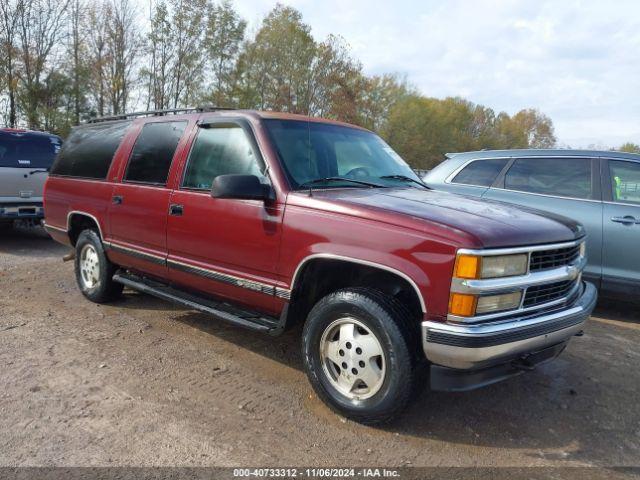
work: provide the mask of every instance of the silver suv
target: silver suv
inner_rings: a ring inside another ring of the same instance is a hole
[[[60,137],[48,133],[15,129],[0,129],[0,224],[9,224],[16,220],[23,220],[40,221],[43,217],[43,187],[54,158],[62,144]]]

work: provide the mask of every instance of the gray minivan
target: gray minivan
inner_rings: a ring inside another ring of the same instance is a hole
[[[468,152],[447,155],[447,160],[425,175],[424,181],[435,189],[517,204],[572,218],[583,224],[587,232],[587,248],[588,264],[583,275],[600,287],[604,295],[640,298],[640,155],[608,151],[574,150],[516,150]]]
[[[43,210],[43,187],[54,159],[62,144],[60,137],[48,133],[16,129],[0,129],[0,225],[10,224],[17,220],[39,221],[44,217]]]

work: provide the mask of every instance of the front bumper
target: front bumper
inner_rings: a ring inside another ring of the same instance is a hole
[[[433,365],[461,370],[478,370],[506,363],[552,347],[565,344],[569,338],[581,331],[595,306],[597,299],[597,290],[592,284],[584,282],[581,294],[575,302],[558,310],[546,312],[533,317],[517,318],[490,324],[465,325],[424,321],[422,325],[422,340],[425,356]]]

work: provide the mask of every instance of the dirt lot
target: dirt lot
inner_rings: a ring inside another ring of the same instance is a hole
[[[313,393],[301,369],[297,331],[276,339],[221,324],[210,318],[131,291],[111,306],[97,306],[85,300],[76,288],[71,264],[60,261],[66,249],[53,243],[39,230],[0,231],[0,466],[73,465],[304,466],[384,465],[441,466],[640,466],[640,352],[640,320],[636,306],[600,306],[582,338],[575,338],[562,357],[530,374],[468,394],[423,393],[402,419],[385,428],[369,428],[341,419],[326,408]]]

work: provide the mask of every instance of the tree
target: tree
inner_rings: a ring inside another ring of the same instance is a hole
[[[445,153],[498,148],[546,148],[554,145],[553,125],[550,119],[534,110],[524,110],[511,117],[503,112],[496,116],[492,109],[455,97],[442,99],[428,98],[413,94],[405,97],[396,103],[390,110],[382,130],[383,137],[415,168],[431,168],[443,160]]]
[[[554,132],[553,124],[550,118],[543,114],[539,111],[534,109],[526,109],[518,112],[511,118],[511,122],[513,123],[515,130],[524,134],[526,141],[524,148],[550,148],[556,145],[556,138]]]
[[[173,60],[173,49],[171,44],[172,36],[172,30],[169,12],[165,2],[161,1],[156,7],[152,15],[149,32],[147,36],[147,53],[150,59],[150,67],[141,72],[143,77],[146,77],[147,85],[147,107],[151,106],[155,110],[169,108],[171,93],[171,84],[170,80],[171,64]]]
[[[26,116],[27,123],[30,128],[40,128],[39,106],[46,100],[42,80],[48,66],[48,61],[53,49],[58,45],[63,33],[70,0],[17,0],[17,35],[19,44],[21,65],[18,75],[20,86],[21,104]]]
[[[87,67],[87,31],[86,27],[87,17],[87,10],[86,5],[83,0],[72,0],[70,4],[69,15],[69,44],[70,70],[69,75],[71,78],[71,96],[73,100],[72,113],[72,123],[78,125],[80,122],[81,113],[86,111],[86,96],[89,84],[89,71]]]
[[[231,97],[235,81],[236,62],[244,37],[247,24],[234,9],[230,1],[226,0],[219,5],[209,3],[207,7],[207,22],[204,43],[206,54],[214,79],[210,88],[211,92],[207,95],[207,99],[211,100],[214,105],[221,106],[231,106],[232,102]]]
[[[395,105],[399,101],[406,98],[411,95],[416,95],[417,91],[409,85],[406,79],[395,74],[383,74],[366,78],[364,78],[359,100],[359,112],[361,124],[367,128],[375,131],[379,131],[383,130],[390,111]]]
[[[310,112],[312,67],[316,53],[316,44],[310,32],[310,27],[303,23],[301,13],[292,8],[278,4],[265,18],[254,40],[246,43],[238,62],[238,74],[237,93],[240,105],[244,107],[285,111],[306,114]]]
[[[88,81],[93,103],[94,110],[93,114],[99,116],[105,116],[107,107],[107,92],[108,88],[107,81],[107,24],[104,20],[111,15],[105,2],[96,2],[90,6],[88,13],[88,31],[87,42],[89,77]]]
[[[16,106],[17,86],[16,59],[18,53],[17,51],[16,38],[18,22],[18,11],[17,2],[13,0],[0,2],[0,78],[2,81],[1,85],[6,85],[6,89],[8,98],[8,120],[7,122],[10,127],[15,127],[17,122],[17,110]]]
[[[620,146],[619,151],[622,152],[633,153],[640,154],[640,145],[634,143],[628,142]]]
[[[172,100],[173,108],[183,105],[189,105],[197,96],[199,87],[202,83],[203,62],[202,43],[206,10],[206,0],[170,0],[173,12],[171,32],[174,52],[171,70],[172,76]]]
[[[126,112],[134,81],[134,69],[141,52],[141,40],[138,29],[136,12],[129,0],[111,0],[106,5],[104,23],[105,21],[104,56],[100,58],[104,64],[103,74],[112,113],[117,114]]]

